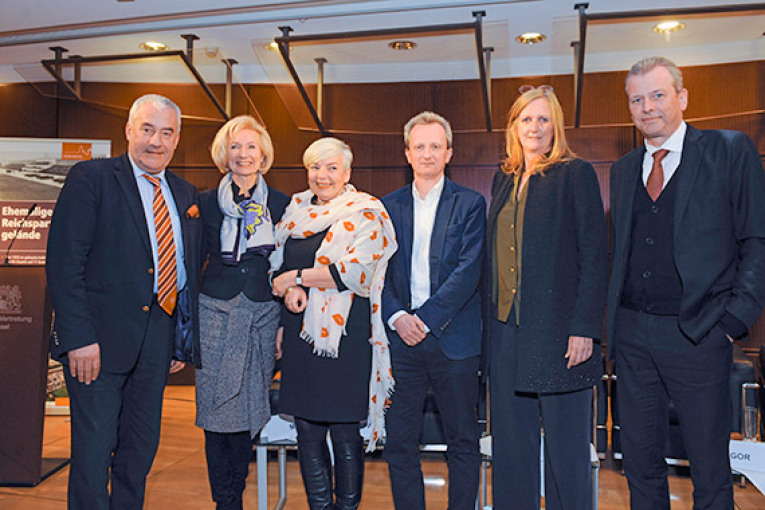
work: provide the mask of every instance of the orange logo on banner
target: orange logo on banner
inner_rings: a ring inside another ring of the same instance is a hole
[[[90,160],[92,155],[92,143],[80,143],[62,142],[62,160]]]

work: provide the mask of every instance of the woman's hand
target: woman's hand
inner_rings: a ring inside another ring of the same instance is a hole
[[[275,359],[279,361],[282,357],[282,350],[283,332],[284,328],[280,326],[277,330],[275,341],[276,345]]]
[[[286,307],[290,312],[297,313],[303,312],[307,305],[308,296],[302,287],[287,287],[284,297],[284,302]]]
[[[593,339],[589,337],[573,336],[569,337],[568,349],[564,357],[568,359],[567,370],[586,361],[591,357],[593,350]]]
[[[287,289],[296,285],[297,270],[290,270],[281,274],[272,280],[272,294],[278,297],[286,297]]]

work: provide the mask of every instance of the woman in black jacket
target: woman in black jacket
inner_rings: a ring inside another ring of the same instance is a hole
[[[577,159],[566,143],[561,106],[551,88],[546,86],[525,91],[512,105],[506,130],[507,159],[494,178],[487,228],[487,258],[485,294],[486,339],[491,397],[491,423],[493,442],[493,500],[495,510],[540,508],[540,470],[532,463],[539,458],[540,432],[544,430],[545,505],[547,509],[591,509],[590,451],[592,387],[602,375],[601,345],[602,326],[607,284],[607,235],[603,206],[595,173],[590,163]]]
[[[200,301],[200,335],[202,367],[196,370],[197,425],[205,431],[205,446],[212,496],[219,510],[240,510],[252,449],[252,440],[271,416],[268,395],[275,359],[275,338],[279,320],[280,304],[272,296],[268,275],[270,254],[274,248],[274,226],[280,220],[288,202],[286,195],[266,185],[265,176],[273,161],[273,145],[265,128],[250,116],[239,116],[229,121],[219,130],[212,144],[211,155],[223,176],[218,187],[199,194],[200,214],[203,227],[203,259],[208,262],[202,279]]]

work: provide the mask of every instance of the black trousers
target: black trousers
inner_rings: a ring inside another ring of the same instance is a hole
[[[163,391],[167,380],[171,355],[174,320],[161,309],[155,300],[150,310],[150,317],[139,358],[129,373],[118,374],[101,371],[97,379],[87,386],[70,376],[68,368],[64,369],[71,406],[71,466],[69,479],[68,506],[69,510],[139,510],[143,508],[146,477],[150,471],[159,443]],[[111,496],[107,490],[111,481]]]
[[[449,510],[474,510],[479,485],[480,455],[478,441],[480,432],[477,421],[477,411],[479,384],[478,375],[479,356],[461,360],[451,360],[442,353],[434,336],[430,334],[420,343],[412,348],[398,340],[391,343],[392,368],[396,386],[391,405],[386,414],[386,427],[387,437],[384,454],[388,463],[394,503],[397,510],[425,510],[424,482],[420,464],[419,440],[422,428],[424,404],[428,387],[432,386],[442,423],[447,445],[447,463],[449,474]]]
[[[540,460],[541,429],[544,428],[544,468],[545,508],[549,510],[588,510],[592,508],[592,475],[590,461],[590,448],[592,425],[592,403],[593,393],[591,388],[565,393],[543,394],[516,392],[517,328],[512,315],[506,324],[496,320],[492,326],[490,369],[489,374],[492,444],[492,500],[494,510],[536,510],[540,508],[541,479]]]
[[[683,441],[689,458],[691,475],[694,486],[694,509],[733,509],[733,490],[728,454],[729,436],[731,428],[731,406],[729,385],[732,362],[732,346],[722,330],[716,327],[696,346],[680,330],[677,318],[651,315],[620,308],[617,312],[614,337],[615,369],[619,379],[618,390],[624,468],[630,489],[631,506],[633,510],[668,510],[670,506],[664,450],[668,431],[668,401],[672,400],[677,410]]]

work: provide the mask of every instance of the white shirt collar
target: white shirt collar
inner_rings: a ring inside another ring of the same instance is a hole
[[[687,125],[685,121],[682,121],[681,124],[671,136],[659,148],[648,143],[646,139],[644,143],[649,157],[652,156],[655,151],[662,149],[666,149],[672,152],[681,153],[687,129]]]
[[[446,176],[442,175],[438,182],[429,190],[425,197],[421,199],[417,190],[416,186],[414,182],[412,184],[412,193],[415,200],[420,202],[429,203],[435,201],[439,199],[443,189]]]

